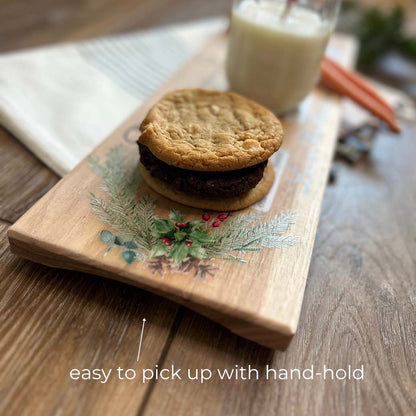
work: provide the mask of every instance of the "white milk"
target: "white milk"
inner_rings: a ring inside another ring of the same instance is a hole
[[[323,22],[317,12],[295,4],[286,18],[281,18],[284,8],[284,2],[261,1],[257,2],[249,0],[241,3],[233,11],[231,19],[227,61],[226,67],[229,84],[231,89],[264,105],[274,111],[280,113],[293,109],[313,88],[319,77],[320,64],[332,29],[329,24]]]

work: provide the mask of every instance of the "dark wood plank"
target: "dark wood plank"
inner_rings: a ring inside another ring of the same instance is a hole
[[[339,166],[337,183],[327,189],[312,261],[298,333],[285,353],[270,351],[236,337],[216,324],[189,312],[185,313],[171,347],[163,364],[167,366],[173,363],[182,368],[232,368],[236,365],[256,367],[264,372],[267,365],[273,368],[306,368],[314,365],[317,372],[326,366],[334,369],[364,366],[364,381],[334,381],[317,378],[313,380],[207,382],[203,387],[197,382],[161,382],[157,383],[144,410],[145,415],[163,414],[292,415],[409,415],[416,413],[416,327],[415,279],[416,273],[416,198],[414,184],[416,168],[412,155],[416,154],[415,127],[406,126],[400,139],[385,133],[379,136],[373,153],[368,161],[356,167]]]
[[[5,236],[7,225],[0,222],[0,338],[0,415],[48,415],[59,414],[72,415],[135,414],[150,384],[143,384],[137,380],[121,381],[112,376],[107,383],[70,380],[69,371],[75,368],[112,368],[114,373],[117,367],[138,369],[144,367],[151,367],[159,361],[177,310],[176,304],[129,286],[89,275],[55,270],[21,260],[10,253]],[[139,367],[136,361],[138,343],[143,317],[147,319]]]
[[[25,212],[59,180],[58,176],[51,171],[31,153],[5,130],[0,127],[0,146],[1,150],[0,155],[0,219],[9,222],[14,222]]]
[[[111,34],[130,31],[157,25],[208,17],[226,14],[230,8],[230,2],[219,0],[214,1],[198,0],[106,0],[85,1],[79,0],[72,1],[62,0],[40,0],[36,1],[28,0],[3,0],[0,4],[0,52],[30,47],[54,42],[79,40],[106,34]]]

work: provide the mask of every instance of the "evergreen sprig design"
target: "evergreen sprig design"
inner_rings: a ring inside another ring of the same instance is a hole
[[[206,248],[208,255],[214,258],[220,258],[233,260],[244,261],[242,258],[234,256],[232,252],[241,253],[245,251],[259,251],[263,248],[281,248],[295,246],[298,242],[298,238],[294,236],[282,236],[296,221],[296,213],[282,213],[267,222],[260,222],[264,215],[254,213],[250,213],[232,218],[220,228],[211,234],[212,238]],[[228,256],[223,257],[226,252]]]
[[[214,268],[205,262],[214,259],[231,260],[246,262],[241,256],[243,252],[259,251],[265,248],[281,248],[295,246],[298,242],[298,238],[291,235],[284,235],[296,221],[296,214],[291,212],[283,212],[268,221],[263,221],[263,215],[254,212],[233,216],[227,213],[218,214],[213,220],[207,212],[202,214],[202,220],[186,221],[182,213],[175,209],[171,210],[168,218],[159,218],[154,214],[155,204],[148,195],[137,198],[138,190],[141,179],[136,160],[125,147],[119,146],[110,150],[105,161],[101,163],[96,156],[89,159],[90,166],[104,181],[102,188],[106,195],[106,199],[90,194],[92,210],[103,221],[119,233],[118,235],[108,230],[101,230],[100,240],[109,246],[103,255],[115,248],[122,248],[121,256],[126,263],[130,264],[136,261],[147,261],[152,270],[162,273],[165,269],[186,272],[193,271],[194,276],[204,278],[213,274]]]
[[[153,211],[155,206],[153,201],[147,196],[142,197],[137,202],[137,190],[141,179],[138,168],[137,162],[132,158],[124,147],[119,146],[110,150],[107,156],[107,161],[100,163],[97,157],[90,157],[89,163],[94,172],[104,179],[104,184],[101,189],[106,192],[108,199],[97,198],[92,192],[90,195],[93,212],[97,214],[101,220],[109,225],[119,232],[124,239],[135,241],[138,247],[140,252],[139,256],[144,259],[147,253],[157,242],[154,233],[155,228]]]

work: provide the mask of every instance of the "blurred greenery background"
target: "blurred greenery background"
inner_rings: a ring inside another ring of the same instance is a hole
[[[345,0],[342,5],[337,30],[353,34],[358,37],[360,44],[360,50],[357,62],[357,69],[371,76],[401,89],[408,93],[412,98],[416,100],[416,1],[371,1]]]
[[[389,10],[383,10],[377,7],[365,8],[358,3],[353,1],[345,1],[342,6],[341,17],[339,28],[358,36],[361,46],[357,64],[358,69],[365,71],[370,71],[375,68],[379,59],[387,53],[394,51],[400,53],[413,60],[416,60],[416,36],[405,34],[405,11],[403,7],[397,5]]]

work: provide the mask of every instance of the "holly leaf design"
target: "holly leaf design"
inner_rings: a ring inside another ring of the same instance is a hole
[[[176,264],[180,264],[188,255],[189,253],[190,247],[186,246],[185,242],[182,241],[182,242],[175,244],[170,254],[173,260]]]
[[[192,245],[189,249],[189,255],[193,257],[201,260],[207,258],[207,254],[205,249],[202,247],[196,245]]]
[[[174,236],[177,241],[182,241],[187,235],[187,233],[185,232],[178,231],[174,233]]]
[[[202,244],[206,244],[210,242],[211,240],[210,236],[206,233],[198,229],[193,229],[189,234],[189,239],[194,242],[196,242]]]
[[[107,230],[102,230],[100,233],[100,240],[106,244],[111,244],[111,245],[115,243],[115,240],[116,236],[111,232]]]
[[[185,222],[185,219],[181,212],[173,208],[170,211],[169,215],[169,219],[173,222],[175,223],[177,222],[181,223]]]
[[[204,221],[193,220],[188,222],[188,226],[191,230],[202,227],[205,223]]]
[[[169,220],[163,219],[155,219],[154,223],[158,234],[158,236],[165,236],[171,232],[175,232],[175,228],[174,226]]]
[[[126,263],[131,264],[136,260],[136,254],[134,251],[128,250],[127,251],[123,251],[121,254],[122,258],[124,259]]]
[[[167,254],[168,250],[167,246],[165,244],[161,243],[159,243],[152,248],[149,253],[149,257],[152,258],[159,257]]]

